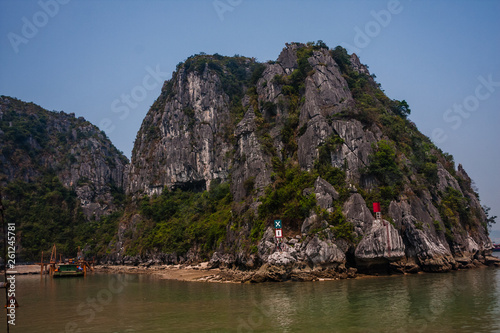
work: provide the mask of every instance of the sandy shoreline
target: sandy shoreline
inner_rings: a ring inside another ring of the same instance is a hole
[[[208,262],[207,262],[196,265],[156,265],[148,267],[140,266],[112,265],[96,265],[94,268],[94,273],[106,273],[113,274],[117,273],[138,274],[144,274],[157,275],[162,279],[166,279],[184,281],[224,282],[219,276],[221,269],[208,269]],[[15,267],[14,271],[16,275],[40,275],[40,265],[19,265]],[[45,271],[43,276],[47,275]],[[0,273],[3,273],[3,269]]]
[[[219,269],[208,269],[208,261],[197,265],[156,265],[148,267],[117,265],[96,265],[94,271],[100,273],[116,273],[139,274],[145,274],[156,275],[163,279],[183,281],[215,282],[230,282],[228,281],[223,281],[219,275],[222,271]]]
[[[134,274],[141,274],[156,275],[163,279],[194,282],[240,283],[243,283],[242,279],[245,272],[234,270],[220,269],[216,268],[212,269],[208,269],[208,261],[197,265],[166,265],[146,267],[121,265],[96,265],[94,272],[101,273],[115,274],[119,273]],[[349,279],[367,279],[376,278],[380,276],[402,276],[405,274],[397,275],[375,275],[357,274]],[[309,281],[328,281],[341,280],[337,277],[331,278],[318,278],[312,279]],[[423,272],[419,272],[418,274],[423,274]]]
[[[237,270],[213,268],[208,267],[209,262],[205,262],[195,265],[153,265],[148,267],[144,266],[114,265],[95,265],[93,273],[112,274],[118,274],[122,273],[129,274],[144,274],[157,276],[161,279],[195,282],[237,283],[251,282],[245,277],[254,272],[245,272]],[[16,267],[16,275],[33,275],[40,274],[40,265],[20,265]],[[316,278],[315,281],[321,281],[338,280],[338,278]],[[365,276],[359,275],[354,278],[361,278]],[[48,274],[44,272],[44,277]]]

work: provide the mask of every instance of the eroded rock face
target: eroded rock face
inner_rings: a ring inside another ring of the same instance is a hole
[[[232,192],[236,201],[239,201],[250,194],[255,189],[257,195],[263,195],[262,191],[270,182],[271,169],[270,166],[270,158],[264,153],[260,142],[256,134],[255,114],[252,110],[248,110],[241,122],[237,126],[235,132],[235,137],[237,141],[234,159],[240,163],[234,163],[232,170]]]
[[[318,157],[318,147],[325,142],[327,138],[333,134],[333,130],[323,115],[318,115],[307,122],[307,128],[304,134],[298,138],[298,158],[301,168],[308,170],[312,170],[315,161]]]
[[[444,192],[449,187],[453,188],[461,193],[462,192],[460,187],[456,179],[444,168],[442,164],[438,162],[437,164],[438,168],[438,173],[439,181],[437,185],[438,190]]]
[[[279,266],[289,266],[293,264],[297,261],[297,259],[287,252],[281,252],[277,251],[270,255],[267,260],[269,264]]]
[[[102,215],[107,215],[115,209],[114,200],[112,191],[120,190],[123,191],[126,186],[126,178],[128,170],[128,160],[114,148],[107,138],[93,125],[87,124],[77,129],[73,129],[71,134],[74,141],[74,145],[69,152],[74,158],[73,162],[63,166],[57,174],[64,185],[75,190],[80,201],[85,215],[90,218],[96,218],[98,221]],[[86,139],[78,138],[78,131],[86,133]]]
[[[274,253],[277,249],[276,241],[274,237],[274,230],[270,227],[268,227],[258,245],[258,255],[260,259],[264,262],[266,262],[267,261],[269,256]]]
[[[356,233],[361,236],[365,235],[371,228],[374,219],[363,198],[359,193],[353,193],[350,197],[345,203],[343,207],[343,212],[348,221],[349,221],[354,225]]]
[[[268,228],[264,234],[258,246],[258,256],[262,266],[257,272],[246,279],[255,282],[293,280],[308,281],[323,277],[324,278],[353,277],[355,270],[350,271],[345,267],[346,259],[342,242],[336,243],[331,232],[327,232],[325,238],[321,239],[316,235],[303,238],[298,237],[290,238],[283,237],[279,246],[274,236],[274,229]]]
[[[305,84],[305,102],[300,114],[300,124],[302,125],[311,119],[319,115],[325,118],[330,115],[341,111],[349,106],[353,105],[354,102],[346,81],[342,76],[336,63],[327,50],[314,51],[312,56],[308,60],[312,67],[314,72],[311,76],[307,77]]]
[[[361,64],[361,63],[358,57],[354,52],[350,57],[350,61],[353,68],[357,72],[365,74],[371,77],[368,69],[365,65]],[[374,83],[373,79],[371,82]]]
[[[309,232],[313,226],[319,224],[320,220],[320,218],[314,213],[312,213],[309,217],[305,219],[301,227],[301,232],[302,234],[306,234],[309,233]]]
[[[396,226],[400,229],[406,248],[406,256],[415,260],[424,271],[447,271],[458,268],[469,267],[473,260],[484,253],[489,253],[491,247],[489,239],[484,237],[485,233],[481,232],[469,232],[458,228],[448,231],[448,237],[453,239],[453,246],[451,247],[445,235],[445,226],[441,219],[439,212],[433,203],[431,195],[428,191],[423,191],[419,197],[413,196],[401,202],[391,202],[389,209],[389,214],[393,219]],[[453,180],[448,182],[453,185]]]
[[[380,263],[385,263],[402,259],[405,255],[405,246],[399,233],[387,220],[374,220],[370,228],[364,236],[356,248],[355,253],[356,262],[360,265],[372,265]]]
[[[450,252],[446,247],[446,246],[439,242],[433,242],[429,235],[422,231],[416,228],[414,224],[415,220],[410,216],[404,218],[403,223],[405,230],[404,236],[410,245],[409,255],[413,255],[414,254],[423,270],[434,271],[446,271],[451,270],[454,260]]]
[[[309,241],[305,247],[304,251],[305,255],[310,262],[315,266],[320,265],[329,265],[334,264],[345,263],[346,259],[345,254],[337,248],[337,247],[332,241],[328,240],[321,240],[316,236]]]
[[[314,187],[315,185],[315,193],[316,201],[319,207],[326,210],[331,210],[334,200],[339,200],[339,194],[332,185],[325,180],[320,177],[318,177],[315,182]]]
[[[349,121],[333,121],[332,126],[337,134],[345,141],[340,150],[332,156],[332,165],[342,168],[347,160],[347,167],[346,171],[348,179],[355,183],[360,181],[360,169],[367,167],[369,163],[368,157],[373,151],[371,146],[382,138],[382,134],[379,129],[375,127],[370,130],[365,130],[360,122],[356,120]]]
[[[158,109],[151,109],[144,120],[135,142],[129,176],[128,193],[134,193],[140,191],[150,194],[161,192],[164,187],[203,190],[208,189],[211,181],[218,179],[223,181],[227,179],[230,165],[229,154],[232,148],[226,138],[231,134],[228,125],[230,121],[228,108],[229,99],[222,89],[219,76],[207,69],[202,73],[194,72],[187,72],[182,68],[174,78],[173,89],[175,89],[175,97],[159,104]]]
[[[463,181],[464,186],[462,187],[462,191],[464,195],[469,201],[470,208],[477,214],[480,221],[485,221],[487,218],[478,198],[471,185],[472,181],[471,179],[463,168],[461,164],[459,164],[457,169],[457,176],[461,178]],[[469,230],[469,236],[479,247],[479,252],[483,249],[491,250],[493,247],[492,243],[490,239],[487,235],[487,231],[485,227],[484,223],[479,223],[476,228],[476,230]],[[469,245],[469,252],[473,252]]]

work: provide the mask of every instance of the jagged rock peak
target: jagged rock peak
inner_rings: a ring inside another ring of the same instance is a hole
[[[310,44],[292,43],[285,46],[276,62],[258,63],[252,58],[200,54],[189,58],[178,66],[171,79],[164,84],[161,94],[146,116],[135,141],[127,190],[131,193],[143,192],[149,195],[162,192],[163,188],[207,189],[212,180],[227,181],[232,176],[234,194],[238,197],[244,196],[243,183],[251,177],[257,177],[257,190],[268,184],[270,158],[274,151],[266,150],[261,138],[255,139],[255,130],[262,132],[258,123],[252,131],[244,131],[256,116],[258,122],[275,123],[274,129],[269,132],[277,153],[282,149],[281,130],[290,116],[290,107],[285,98],[298,89],[306,91],[305,100],[299,110],[300,124],[305,125],[309,120],[318,116],[327,117],[353,105],[353,100],[347,84],[329,50],[324,44]],[[306,141],[320,144],[331,131],[312,133],[310,129],[305,137]],[[299,159],[314,152],[304,151],[303,138],[299,145]],[[245,160],[248,155],[253,157],[240,171],[235,160]],[[303,163],[309,163],[313,157],[308,156]],[[299,81],[305,79],[305,86],[301,86]],[[255,171],[261,171],[258,177]],[[230,173],[232,167],[235,173]]]
[[[161,95],[149,111],[137,135],[133,151],[128,190],[131,194],[141,190],[147,194],[160,193],[164,188],[207,189],[213,180],[227,181],[234,147],[234,124],[240,120],[245,111],[242,101],[245,92],[252,79],[252,74],[260,65],[255,60],[243,57],[225,57],[218,55],[198,55],[189,58],[184,63],[179,65],[171,80],[165,83]]]

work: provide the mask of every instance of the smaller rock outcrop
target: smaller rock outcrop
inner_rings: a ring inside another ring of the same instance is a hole
[[[117,207],[115,200],[116,194],[122,194],[126,184],[126,176],[128,168],[128,159],[120,152],[116,148],[102,131],[81,117],[63,112],[48,111],[33,103],[28,103],[6,96],[0,96],[0,127],[3,134],[0,134],[0,180],[5,184],[17,180],[22,180],[26,182],[38,182],[43,175],[54,173],[65,187],[75,191],[85,215],[89,219],[97,219],[114,211]]]
[[[390,262],[402,259],[405,255],[405,246],[399,233],[392,224],[385,220],[375,219],[372,224],[371,227],[364,236],[356,248],[355,253],[355,257],[358,268],[373,268],[373,266],[382,265],[380,266],[386,265]]]
[[[403,216],[403,236],[408,245],[407,256],[416,258],[418,263],[424,271],[438,272],[449,271],[454,267],[455,261],[449,249],[438,240],[434,240],[430,238],[430,235],[415,226],[417,220],[412,215]]]
[[[315,193],[316,201],[319,207],[326,210],[331,210],[332,206],[334,200],[339,200],[339,194],[332,185],[325,180],[320,177],[318,177],[315,182],[314,187],[315,187],[314,191]]]
[[[328,239],[324,240],[320,240],[317,235],[310,240],[306,243],[305,247],[301,247],[305,256],[307,260],[313,267],[318,266],[338,266],[338,265],[346,262],[346,258],[344,253],[338,249],[338,247],[332,241]]]
[[[343,212],[348,221],[352,223],[358,236],[365,235],[371,227],[374,219],[363,198],[359,193],[353,193],[349,198],[344,204],[343,208]]]

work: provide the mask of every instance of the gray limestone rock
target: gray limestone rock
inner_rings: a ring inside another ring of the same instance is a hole
[[[438,175],[439,181],[437,185],[438,190],[444,192],[445,192],[448,187],[450,187],[462,193],[461,189],[456,179],[444,168],[442,164],[438,162],[437,164],[438,170]]]
[[[398,260],[404,257],[405,253],[405,246],[399,233],[387,220],[374,220],[370,229],[365,234],[363,238],[356,248],[355,253],[356,262],[361,265],[369,265],[373,263],[380,263]]]
[[[331,208],[334,200],[339,200],[339,194],[332,185],[325,180],[320,177],[318,177],[315,182],[314,187],[315,185],[314,193],[315,191],[316,201],[320,208],[327,210]]]
[[[359,193],[353,193],[349,198],[344,204],[343,208],[343,212],[348,221],[354,225],[356,233],[361,236],[368,232],[371,228],[374,219],[363,198]]]
[[[369,164],[368,156],[373,152],[372,145],[381,139],[381,133],[375,131],[365,130],[360,122],[356,120],[345,121],[343,120],[332,121],[332,127],[336,133],[344,140],[344,144],[342,144],[341,149],[336,152],[332,157],[332,165],[336,167],[342,167],[347,163],[347,178],[352,180],[355,183],[360,181],[360,169],[367,167]]]
[[[314,51],[312,56],[308,60],[315,72],[305,80],[305,102],[300,115],[300,124],[302,125],[319,114],[325,117],[341,111],[354,104],[351,93],[345,80],[342,76],[336,63],[329,53],[323,49],[318,51]]]
[[[302,234],[306,234],[310,231],[313,226],[318,224],[319,222],[319,218],[313,211],[309,217],[305,219],[301,227],[301,232]]]
[[[138,191],[142,191],[149,195],[159,192],[165,187],[201,190],[208,189],[212,180],[220,180],[225,181],[229,175],[231,147],[227,139],[231,134],[229,128],[229,99],[221,87],[220,77],[213,71],[206,68],[201,74],[197,72],[187,72],[183,67],[172,79],[176,97],[171,99],[161,96],[165,100],[163,108],[157,109],[152,108],[146,116],[136,138],[129,175],[128,192],[133,194]]]
[[[295,69],[298,67],[297,59],[297,55],[296,53],[299,48],[304,46],[304,44],[296,43],[292,43],[290,44],[286,43],[284,48],[278,57],[277,62],[284,70],[287,75],[291,73]]]
[[[314,265],[328,265],[335,264],[344,263],[346,259],[345,255],[342,251],[337,248],[336,244],[328,240],[320,240],[316,235],[308,242],[304,250],[307,260]]]
[[[293,264],[297,261],[290,253],[286,252],[281,252],[277,251],[275,252],[269,256],[267,260],[269,264],[273,265],[282,266],[289,266]]]
[[[350,57],[350,60],[352,67],[353,65],[353,69],[359,73],[365,74],[369,76],[370,74],[368,69],[365,65],[361,64],[361,63],[358,57],[354,52]]]
[[[255,113],[249,109],[242,120],[237,126],[235,132],[235,137],[237,141],[234,159],[240,163],[234,163],[231,174],[232,178],[232,190],[235,200],[238,201],[250,194],[249,191],[255,191],[256,195],[263,195],[263,190],[270,182],[271,169],[269,157],[264,154],[262,147],[256,134]],[[250,183],[251,189],[248,188]]]
[[[319,115],[307,122],[307,128],[304,134],[298,138],[298,158],[300,166],[304,169],[308,170],[312,170],[315,161],[318,157],[318,148],[333,132],[331,127],[323,116]]]
[[[276,242],[274,236],[274,229],[270,227],[268,227],[258,245],[258,255],[260,259],[264,262],[267,262],[268,257],[273,253],[275,252],[276,248]]]
[[[455,261],[450,251],[447,247],[446,242],[444,245],[440,240],[432,239],[431,235],[423,230],[416,227],[417,219],[411,215],[405,215],[402,220],[402,225],[404,229],[403,236],[407,245],[407,257],[416,257],[423,270],[430,271],[447,271],[453,268]]]
[[[211,259],[210,258],[209,267],[211,268],[215,268],[230,267],[234,264],[235,260],[234,256],[230,254],[226,253],[224,253],[214,252]]]

